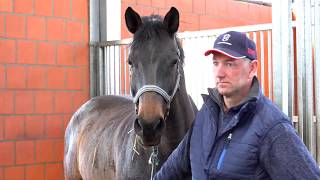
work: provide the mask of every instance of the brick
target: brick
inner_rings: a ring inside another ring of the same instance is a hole
[[[64,157],[64,139],[62,139],[54,141],[54,146],[53,144],[54,151],[53,149],[54,155],[55,162],[56,161],[61,161],[59,162],[63,161]]]
[[[90,90],[90,74],[89,67],[84,67],[83,70],[83,78],[84,76],[83,80],[82,84],[83,82],[83,88],[82,88],[84,93],[87,92],[91,91]]]
[[[0,91],[0,114],[12,114],[14,110],[14,105],[13,107],[14,101],[14,96],[12,91]]]
[[[1,14],[0,15],[0,37],[4,37],[5,35],[5,20],[4,22],[5,16]]]
[[[197,15],[193,13],[181,13],[180,18],[180,24],[179,31],[195,31],[199,30],[199,15]]]
[[[38,113],[42,113],[40,114],[47,113],[52,113],[53,111],[53,98],[54,100],[53,93],[51,92],[47,92],[41,91],[43,92],[37,92],[35,95],[35,112]]]
[[[73,114],[66,114],[68,115],[63,115],[64,127],[64,131],[66,129],[69,122]]]
[[[151,0],[152,6],[153,7],[165,8],[166,4],[166,1],[160,0]]]
[[[33,12],[33,0],[14,0],[14,12],[19,13],[32,14]]]
[[[66,33],[67,38],[66,36],[67,41],[74,42],[81,42],[83,41],[83,37],[84,31],[83,24],[82,22],[68,21],[67,24],[67,29],[66,27],[67,35]]]
[[[84,0],[78,0],[76,1],[72,1],[72,18],[77,19],[84,20],[88,20],[88,6],[89,8],[88,2],[90,1]]]
[[[6,36],[10,38],[24,38],[26,34],[25,28],[26,26],[26,21],[24,16],[10,15],[8,14],[6,17]]]
[[[53,145],[53,141],[51,140],[38,140],[40,141],[36,141],[36,162],[52,162],[54,159]]]
[[[38,165],[34,165],[26,166],[25,172],[26,174],[26,180],[44,180],[45,178],[44,173],[45,175],[45,166],[40,164]]]
[[[12,0],[0,0],[0,12],[12,12],[13,7],[13,3]]]
[[[63,167],[62,163],[58,163],[60,164],[47,164],[46,169],[46,180],[58,180],[58,179],[62,180],[64,178],[63,175]]]
[[[221,3],[221,1],[219,0],[209,0],[211,1],[206,1],[206,7],[205,11],[207,15],[215,15],[217,17],[227,17],[230,15],[226,14],[227,10],[227,7],[228,3]],[[235,1],[228,1],[232,3]]]
[[[0,62],[7,63],[11,63],[15,62],[16,56],[16,44],[14,40],[4,40],[0,39],[0,47],[1,51],[0,52]]]
[[[34,112],[34,97],[33,92],[27,91],[17,91],[15,97],[15,110],[16,114],[30,114]]]
[[[162,12],[168,12],[171,6],[172,7],[177,7],[175,8],[179,9],[179,12],[182,12],[180,11],[179,0],[166,0],[166,6],[167,8]],[[163,16],[166,14],[161,13],[162,16],[163,14]]]
[[[199,14],[205,14],[206,4],[206,0],[193,0],[193,12]]]
[[[45,0],[47,1],[41,0],[34,0],[35,8],[34,13],[37,15],[47,16],[51,16],[52,14],[52,6],[53,8],[52,3],[53,5],[52,0]]]
[[[148,16],[152,14],[159,14],[159,9],[154,7],[142,6],[138,6],[139,5],[131,7],[137,12],[141,15],[139,16]]]
[[[36,139],[43,138],[44,134],[44,125],[45,117],[40,115],[38,116],[26,116],[25,123],[25,137],[28,139]]]
[[[90,43],[88,43],[89,41],[89,28],[84,28],[84,42],[88,44]],[[89,27],[88,22],[87,20],[84,25],[84,27]]]
[[[63,123],[63,117],[60,115],[49,115],[51,116],[47,116],[46,125],[45,131],[47,139],[48,138],[62,138],[64,136]]]
[[[85,93],[86,92],[75,92],[74,95],[74,111],[75,111],[79,108],[87,101],[89,100],[89,92]]]
[[[28,16],[27,19],[27,37],[28,39],[37,40],[44,40],[45,38],[45,26],[46,28],[45,19],[46,18],[42,17],[32,16]]]
[[[4,131],[5,125],[4,124],[4,120],[3,116],[0,116],[0,141],[3,140],[4,140]]]
[[[23,64],[33,64],[35,63],[36,51],[36,46],[35,42],[31,41],[18,41],[18,49],[17,54],[18,52],[17,59],[18,63]]]
[[[22,166],[16,166],[14,167],[9,167],[5,168],[5,179],[10,180],[20,180],[24,179],[24,167]]]
[[[0,142],[0,166],[9,165],[15,164],[14,163],[14,143],[12,142]]]
[[[16,139],[20,139],[24,138],[24,117],[22,116],[9,116],[5,118],[5,139],[12,139],[12,140]]]
[[[259,23],[272,23],[272,11],[270,7],[262,7],[260,10],[260,19]],[[294,17],[293,20],[295,19]]]
[[[140,5],[151,6],[151,0],[137,0],[137,5]]]
[[[82,69],[80,68],[67,68],[66,71],[66,87],[67,89],[80,90],[82,87],[82,82],[83,78],[82,74]]]
[[[123,0],[122,3],[123,4],[127,3],[129,5],[136,5],[137,1],[138,0]]]
[[[211,29],[222,28],[229,27],[233,26],[234,22],[227,19],[222,18],[218,18],[214,16],[206,15],[200,15],[200,21],[199,25],[200,27],[198,28],[202,30],[207,29]]]
[[[57,49],[55,44],[43,42],[38,44],[38,64],[55,64],[56,62],[56,49]]]
[[[68,92],[56,92],[55,97],[55,104],[54,108],[56,113],[71,113],[72,111],[72,93]]]
[[[54,16],[65,17],[70,17],[70,0],[54,0]]]
[[[61,67],[51,67],[49,68],[48,69],[48,74],[47,85],[49,89],[63,89],[65,86],[65,68]]]
[[[7,88],[25,88],[26,86],[26,71],[25,67],[21,66],[7,66]]]
[[[81,44],[83,45],[78,45],[74,46],[75,54],[75,65],[89,65],[89,48],[87,44]]]
[[[4,168],[0,167],[0,180],[4,180]]]
[[[261,16],[261,9],[260,7],[262,6],[255,4],[248,4],[244,10],[240,9],[241,7],[242,9],[244,5],[242,3],[240,6],[238,12],[239,10],[239,16],[247,19],[250,19],[253,24],[255,24],[259,23]],[[254,14],[254,16],[251,15]]]
[[[229,1],[229,2],[227,5],[227,14],[231,15],[228,17],[233,17],[233,18],[236,23],[236,19],[239,19],[243,21],[244,22],[252,22],[252,24],[257,24],[252,20],[257,17],[259,17],[259,14],[254,13],[254,14],[249,13],[249,8],[250,4],[248,3],[239,2],[233,1]],[[254,6],[258,7],[261,5],[256,5]],[[246,25],[247,25],[247,23],[243,24]]]
[[[5,86],[5,67],[2,65],[0,65],[0,88],[4,88]]]
[[[34,163],[35,159],[34,155],[35,153],[35,145],[34,141],[20,141],[16,142],[16,164],[29,164]]]
[[[57,53],[57,64],[62,65],[73,65],[74,63],[74,47],[73,45],[65,44],[61,44],[58,46]]]
[[[167,13],[171,6],[178,8],[179,12],[192,12],[192,0],[167,0],[166,3],[166,7],[168,7],[168,9],[166,11]],[[165,15],[164,13],[163,16]]]
[[[65,38],[65,20],[56,18],[50,18],[52,19],[47,19],[47,38],[48,40],[57,41],[63,41]]]
[[[34,66],[31,66],[27,67],[27,87],[30,88],[38,89],[45,88],[46,86],[46,68],[44,67]]]

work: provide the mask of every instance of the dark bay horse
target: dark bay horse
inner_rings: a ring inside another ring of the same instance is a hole
[[[113,179],[123,180],[130,179],[150,179],[153,173],[159,168],[182,139],[193,121],[196,111],[196,107],[186,91],[183,67],[184,54],[180,44],[175,35],[179,26],[179,14],[176,8],[171,8],[163,19],[157,15],[142,17],[130,7],[125,12],[125,19],[128,30],[134,34],[130,49],[128,61],[131,71],[131,91],[133,98],[121,96],[102,96],[93,98],[80,107],[75,113],[69,123],[65,135],[64,167],[66,179],[108,180]]]

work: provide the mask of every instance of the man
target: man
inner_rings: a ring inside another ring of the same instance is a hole
[[[203,95],[204,104],[198,113],[192,127],[179,145],[173,152],[154,178],[156,180],[169,180],[184,179],[190,176],[195,180],[216,179],[269,179],[290,180],[295,179],[300,180],[304,179],[311,180],[320,179],[320,169],[293,127],[288,117],[263,95],[256,75],[257,69],[257,55],[255,43],[240,32],[230,31],[219,36],[215,42],[213,48],[205,53],[206,56],[213,54],[213,68],[216,85],[215,89],[209,89],[209,95]]]

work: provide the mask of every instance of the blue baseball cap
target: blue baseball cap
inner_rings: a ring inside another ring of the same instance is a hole
[[[246,34],[239,32],[234,31],[230,31],[223,34],[219,35],[214,43],[213,49],[208,50],[205,52],[205,56],[212,54],[220,53],[232,58],[237,59],[243,58],[247,58],[251,60],[257,60],[257,55],[256,46],[254,42],[246,36]]]

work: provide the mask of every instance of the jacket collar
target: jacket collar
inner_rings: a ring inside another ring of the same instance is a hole
[[[248,94],[248,95],[238,106],[230,108],[229,111],[237,111],[236,115],[233,116],[228,123],[228,124],[224,129],[220,131],[219,136],[232,129],[236,126],[243,117],[248,115],[254,112],[257,107],[258,102],[261,98],[263,95],[261,91],[258,79],[255,76],[253,79],[252,86]],[[215,108],[214,108],[216,113],[212,112],[216,115],[219,110],[216,108],[218,108],[223,111],[223,99],[221,95],[218,92],[216,88],[212,88],[214,89],[208,89],[209,93],[209,95],[203,95],[204,102],[206,106],[211,107],[217,107]]]

